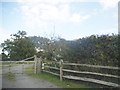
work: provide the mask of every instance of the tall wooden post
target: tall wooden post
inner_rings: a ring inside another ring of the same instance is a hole
[[[9,62],[9,76],[11,72],[11,59]]]
[[[24,72],[24,60],[22,63],[22,75]]]
[[[40,72],[41,74],[42,70],[42,61],[41,57],[39,58],[38,59],[38,72]]]
[[[62,72],[63,66],[63,60],[60,60],[60,81],[64,80],[63,79],[63,70]]]
[[[34,67],[34,72],[36,75],[37,71],[37,57],[38,56],[34,55],[34,64],[35,62]]]

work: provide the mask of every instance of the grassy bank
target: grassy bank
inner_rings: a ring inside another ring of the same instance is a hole
[[[59,77],[53,75],[43,72],[38,74],[34,74],[33,71],[33,69],[31,68],[26,68],[25,71],[26,73],[35,78],[44,79],[55,84],[56,85],[62,88],[92,88],[89,86],[85,85],[73,82],[72,81],[64,80],[61,82],[59,79]]]

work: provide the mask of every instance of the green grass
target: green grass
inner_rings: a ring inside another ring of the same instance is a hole
[[[31,68],[27,68],[26,67],[25,72],[35,78],[43,79],[53,83],[61,88],[92,88],[92,87],[82,84],[76,83],[71,81],[65,80],[61,81],[60,82],[59,77],[53,75],[43,72],[38,74],[34,74],[33,71],[33,69]]]

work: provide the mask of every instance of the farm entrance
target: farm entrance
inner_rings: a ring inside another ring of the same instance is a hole
[[[2,74],[5,75],[10,73],[15,74],[24,74],[25,68],[33,66],[34,67],[35,62],[34,57],[35,56],[28,58],[18,61],[2,61]]]
[[[33,67],[34,70],[35,61],[34,59],[34,55],[33,57],[27,58],[23,60],[17,61],[2,61],[2,66],[1,71],[2,71],[1,75],[2,77],[0,79],[2,84],[2,88],[9,88],[16,87],[20,87],[24,86],[24,84],[22,84],[24,81],[28,80],[28,78],[25,72],[26,68]],[[22,86],[18,86],[20,85],[18,84],[22,85],[21,84],[23,85]]]

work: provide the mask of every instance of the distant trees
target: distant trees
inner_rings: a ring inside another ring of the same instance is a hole
[[[111,34],[113,35],[93,35],[86,37],[78,39],[79,40],[68,41],[64,39],[60,38],[52,40],[48,39],[49,38],[37,37],[38,36],[31,37],[32,42],[36,45],[36,49],[37,48],[44,51],[39,51],[37,55],[40,56],[41,56],[49,60],[54,60],[56,58],[58,62],[61,59],[65,60],[63,61],[72,62],[85,64],[102,65],[117,66],[118,64],[118,59],[119,55],[118,50],[119,47],[118,46],[120,43],[119,41],[118,43],[118,35]]]
[[[67,51],[66,51],[68,48],[66,44],[66,40],[64,39],[51,37],[53,38],[51,39],[41,37],[33,36],[34,37],[30,37],[30,38],[35,45],[36,49],[38,50],[37,55],[39,57],[46,58],[48,60],[54,60],[58,61],[62,58],[65,57],[65,54],[67,58],[68,55],[66,55],[67,53]]]
[[[3,54],[2,52],[3,61],[5,59],[7,59],[3,57],[6,57],[5,50],[8,54],[7,53],[7,58],[11,59],[12,60],[19,60],[32,56],[36,53],[36,51],[34,47],[34,45],[28,37],[26,37],[26,32],[24,31],[18,31],[18,33],[17,34],[13,34],[11,35],[11,39],[6,39],[8,40],[4,41],[5,42],[1,44],[2,48],[3,48],[2,50]]]
[[[114,34],[112,35],[99,35],[101,36],[96,35],[92,35],[88,37],[76,40],[77,41],[71,41],[71,45],[70,43],[69,45],[71,49],[71,53],[72,57],[71,62],[86,63],[84,64],[88,63],[86,64],[104,65],[117,66],[118,64],[118,62],[119,58],[118,60],[119,55],[118,50],[118,43],[119,45],[118,39],[118,35],[114,35]]]

